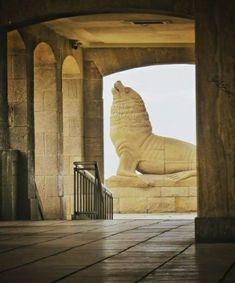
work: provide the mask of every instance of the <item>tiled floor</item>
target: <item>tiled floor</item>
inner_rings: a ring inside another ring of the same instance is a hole
[[[194,244],[194,230],[193,219],[170,219],[164,216],[163,219],[124,219],[88,221],[52,221],[30,222],[0,222],[0,283],[25,282],[33,283],[42,282],[82,282],[86,283],[93,282],[178,282],[201,282],[205,283],[216,282],[235,283],[235,244]]]

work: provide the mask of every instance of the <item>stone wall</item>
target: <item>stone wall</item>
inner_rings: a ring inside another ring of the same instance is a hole
[[[197,212],[197,196],[196,187],[161,187],[139,188],[134,188],[124,187],[122,188],[112,188],[110,189],[113,194],[114,200],[114,213],[154,213],[175,212],[179,213],[186,212]]]
[[[104,176],[104,156],[103,133],[103,85],[102,76],[98,69],[96,65],[93,61],[85,61],[84,68],[84,131],[84,152],[86,161],[97,161],[98,163],[100,174],[102,181]]]
[[[159,47],[160,48],[93,48],[84,50],[84,60],[89,62],[93,62],[99,71],[103,76],[109,75],[113,73],[118,72],[129,69],[153,65],[164,64],[195,64],[195,51],[193,47],[184,48],[180,47],[176,48]]]
[[[83,118],[82,81],[83,70],[82,53],[80,47],[76,50],[72,48],[70,41],[56,34],[52,31],[40,25],[35,25],[8,34],[8,79],[9,133],[10,147],[19,151],[18,171],[18,186],[19,194],[17,219],[38,219],[38,204],[35,191],[36,185],[43,203],[45,218],[55,219],[67,217],[71,213],[73,205],[66,196],[69,192],[70,196],[73,189],[71,178],[72,174],[72,160],[66,161],[66,156],[73,151],[73,159],[79,160],[83,159]],[[66,81],[62,81],[62,68],[64,60],[69,56],[79,65],[80,73],[73,80],[78,89],[77,93],[72,87],[69,91],[71,97],[80,93],[77,103],[63,101],[62,87],[64,82],[66,90]],[[66,138],[67,128],[70,128],[70,135],[74,136],[70,144]],[[76,117],[76,121],[67,121],[65,117],[72,114]],[[66,178],[68,170],[70,175],[69,183]],[[67,109],[63,114],[63,106],[67,104]],[[75,111],[71,111],[72,106]]]
[[[114,213],[153,213],[176,212],[193,212],[197,211],[197,196],[196,177],[191,177],[187,179],[175,182],[167,177],[171,175],[159,175],[151,178],[151,182],[147,183],[144,181],[150,177],[145,176],[141,177],[122,177],[114,176],[106,180],[106,185],[113,194],[114,202]]]
[[[38,204],[35,190],[36,186],[44,206],[46,218],[70,218],[73,210],[73,160],[98,160],[101,176],[103,178],[103,111],[102,82],[103,76],[113,72],[130,68],[174,61],[194,62],[193,49],[184,49],[170,50],[161,48],[143,49],[113,49],[91,50],[73,49],[70,41],[55,33],[43,25],[35,25],[8,33],[8,93],[9,115],[9,133],[10,147],[19,151],[19,182],[20,192],[19,209],[18,217],[25,219],[38,219]],[[46,52],[37,52],[43,45],[48,47]],[[102,60],[107,57],[111,55],[110,60]],[[120,60],[123,54],[126,60]]]
[[[28,197],[28,192],[27,188],[28,184],[28,136],[29,132],[28,115],[28,107],[27,84],[26,59],[27,54],[26,51],[26,47],[20,35],[17,31],[8,32],[8,114],[9,136],[9,147],[18,151],[18,157],[17,164],[21,164],[17,168],[20,181],[17,194],[17,201],[18,205],[17,210],[17,214],[20,218],[25,217],[28,213],[28,209],[29,203],[26,201]]]

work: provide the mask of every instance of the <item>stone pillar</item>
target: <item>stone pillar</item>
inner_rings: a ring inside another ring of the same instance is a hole
[[[235,11],[235,1],[211,0],[196,0],[196,52],[197,74],[197,119],[198,141],[198,172],[199,176],[198,217],[195,223],[196,227],[196,242],[235,242],[235,78],[235,19],[233,11]]]
[[[34,65],[33,50],[34,49],[30,48],[27,55],[26,59],[27,65],[27,89],[28,115],[27,113],[28,119],[28,150],[27,154],[28,158],[27,163],[28,163],[27,168],[27,175],[28,173],[27,182],[27,193],[23,194],[29,199],[29,205],[26,201],[22,201],[21,206],[26,207],[24,210],[24,215],[30,214],[29,219],[32,220],[40,220],[39,210],[38,208],[39,204],[38,200],[36,196],[35,170],[35,153],[34,149],[35,145],[34,132]]]
[[[0,150],[8,148],[8,111],[7,92],[7,33],[1,30],[0,35]]]
[[[29,145],[28,141],[29,131],[29,125],[30,123],[28,115],[29,105],[30,101],[28,95],[28,82],[31,76],[28,71],[29,65],[27,61],[29,56],[29,50],[26,54],[26,48],[21,36],[18,31],[13,31],[8,33],[8,113],[9,135],[9,147],[13,150],[18,150],[17,167],[18,174],[17,199],[17,219],[29,219],[30,215],[29,200],[32,198],[29,192],[28,179],[28,170],[29,166],[28,162],[29,158],[28,153]]]
[[[104,159],[103,130],[103,100],[102,95],[103,89],[102,80],[102,76],[93,61],[85,61],[84,64],[84,151],[85,161],[98,161],[101,179],[103,180],[104,174]]]

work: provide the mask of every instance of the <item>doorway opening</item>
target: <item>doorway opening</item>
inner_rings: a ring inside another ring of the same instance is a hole
[[[158,65],[133,69],[120,72],[104,77],[104,89],[103,93],[104,99],[104,153],[105,175],[106,183],[111,189],[114,195],[114,212],[119,213],[145,213],[178,212],[182,213],[195,212],[197,208],[196,176],[185,181],[181,181],[174,183],[162,184],[159,180],[150,188],[145,189],[141,186],[132,186],[130,183],[123,188],[118,186],[112,188],[113,181],[119,164],[119,158],[110,137],[110,115],[112,100],[112,95],[111,90],[115,82],[119,80],[126,86],[131,87],[140,94],[144,102],[152,127],[153,133],[159,136],[169,137],[190,143],[196,145],[195,91],[195,66],[190,64],[174,64],[172,65]]]

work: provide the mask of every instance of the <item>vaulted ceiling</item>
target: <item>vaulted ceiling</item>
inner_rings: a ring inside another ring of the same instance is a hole
[[[76,40],[85,48],[125,47],[193,47],[195,42],[194,29],[194,21],[190,19],[176,17],[156,14],[141,14],[122,13],[118,14],[103,14],[84,16],[79,16],[59,19],[44,23],[48,27],[57,33],[69,39]]]

